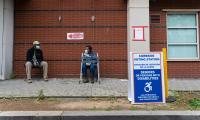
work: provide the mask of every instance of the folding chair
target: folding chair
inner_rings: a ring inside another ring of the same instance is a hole
[[[100,85],[101,81],[100,76],[100,72],[99,59],[98,53],[96,53],[97,57],[97,67],[96,65],[97,69],[96,67],[97,76],[97,80],[94,82],[98,82]],[[82,83],[83,83],[83,75],[82,71],[83,57],[83,52],[81,55],[81,65],[80,69],[81,67],[80,72],[80,77],[79,84]]]

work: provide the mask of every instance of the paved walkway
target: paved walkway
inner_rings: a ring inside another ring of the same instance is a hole
[[[21,79],[11,80],[0,81],[0,97],[37,97],[39,92],[39,91],[43,90],[45,96],[56,97],[82,97],[99,96],[103,97],[110,96],[114,96],[121,97],[119,96],[126,97],[127,95],[127,85],[128,81],[125,79],[116,79],[102,78],[102,80],[101,84],[96,83],[94,84],[88,83],[82,84],[84,83],[78,84],[79,79],[68,79],[70,78],[63,79],[59,79],[53,78],[46,82],[42,80],[33,80],[33,83],[29,84],[22,80]],[[171,79],[173,80],[169,80],[169,88],[170,90],[189,91],[200,91],[200,79],[196,80],[190,79],[192,80],[187,80],[185,79],[181,80],[177,80]]]

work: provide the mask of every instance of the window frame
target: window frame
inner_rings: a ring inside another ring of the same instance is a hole
[[[199,61],[200,58],[199,53],[199,20],[198,18],[199,16],[197,11],[191,11],[193,12],[189,11],[169,11],[168,13],[167,11],[166,18],[166,27],[167,37],[166,35],[167,39],[167,56],[169,52],[169,46],[176,45],[180,46],[185,45],[192,45],[196,46],[197,53],[197,57],[195,58],[168,58],[168,61]],[[170,29],[195,29],[196,31],[196,38],[197,42],[195,43],[169,43],[168,34],[169,36],[168,32],[169,34],[168,30]],[[179,15],[182,14],[184,15],[191,14],[196,16],[196,27],[168,27],[168,16],[171,15],[177,15],[175,14]]]

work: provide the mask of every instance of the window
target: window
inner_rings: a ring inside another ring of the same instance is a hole
[[[198,59],[199,57],[199,53],[198,28],[198,17],[197,13],[169,13],[167,16],[167,28],[168,54],[168,58],[171,59],[194,59]]]

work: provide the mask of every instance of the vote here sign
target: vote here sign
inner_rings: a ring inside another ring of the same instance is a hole
[[[164,85],[164,77],[163,60],[163,56],[161,52],[159,53],[132,53],[131,57],[132,61],[132,80],[133,78],[132,87],[133,92],[132,99],[132,103],[141,104],[139,103],[165,102]]]

